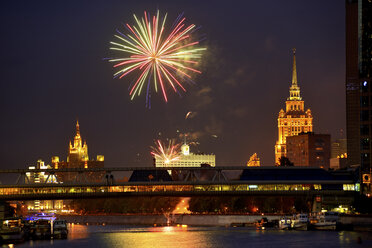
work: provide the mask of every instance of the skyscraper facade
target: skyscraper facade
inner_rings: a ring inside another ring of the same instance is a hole
[[[281,157],[287,157],[286,138],[289,136],[294,136],[300,133],[304,132],[304,133],[313,131],[313,119],[310,108],[305,111],[304,102],[300,94],[300,87],[298,87],[295,49],[293,49],[293,61],[292,82],[290,88],[290,95],[287,99],[286,104],[286,110],[281,109],[278,116],[278,139],[275,146],[275,163],[278,164]]]
[[[299,135],[287,137],[286,141],[287,155],[288,159],[296,166],[309,166],[322,168],[327,169],[330,167],[330,134],[316,134],[312,132],[306,133],[300,133]]]
[[[361,165],[362,171],[370,171],[372,160],[371,152],[372,148],[371,144],[372,132],[372,83],[371,79],[372,69],[372,0],[346,0],[346,77],[345,81],[346,87],[346,108],[347,142],[348,166]]]

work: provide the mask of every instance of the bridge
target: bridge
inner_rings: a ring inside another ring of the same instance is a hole
[[[11,200],[81,199],[86,198],[116,197],[151,196],[174,196],[178,197],[201,196],[305,196],[313,199],[317,197],[332,199],[353,199],[358,193],[359,187],[353,172],[348,171],[340,172],[330,172],[319,168],[285,167],[195,167],[169,167],[165,168],[143,167],[136,168],[87,168],[51,169],[34,169],[31,173],[43,173],[49,177],[65,173],[69,173],[73,175],[74,180],[62,183],[45,183],[49,180],[33,184],[27,174],[32,170],[21,169],[0,170],[0,175],[15,174],[19,176],[14,184],[0,185],[0,200],[6,201]],[[127,182],[116,182],[115,177],[116,172],[128,172],[132,174]],[[101,173],[102,181],[89,181],[89,173]],[[232,171],[237,171],[240,176],[233,178],[227,176]]]

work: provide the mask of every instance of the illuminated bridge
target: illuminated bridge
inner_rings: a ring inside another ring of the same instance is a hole
[[[306,196],[310,198],[321,197],[325,199],[352,199],[358,194],[359,188],[358,177],[354,171],[339,171],[331,172],[319,168],[283,167],[218,167],[196,168],[153,168],[144,167],[140,168],[105,168],[83,169],[41,169],[31,171],[36,174],[42,172],[49,176],[57,176],[63,173],[69,173],[75,179],[68,183],[31,183],[26,174],[31,170],[0,170],[0,175],[13,174],[19,174],[15,185],[0,185],[0,200],[64,199],[114,197],[153,196],[267,196]],[[115,173],[126,172],[132,174],[127,182],[115,182]],[[97,183],[89,181],[90,173],[101,173],[103,179]],[[230,175],[235,172],[235,176]]]

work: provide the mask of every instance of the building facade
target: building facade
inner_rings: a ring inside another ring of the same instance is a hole
[[[160,158],[155,158],[155,167],[200,167],[204,165],[208,165],[214,167],[215,167],[216,164],[215,159],[215,155],[213,154],[194,154],[190,152],[190,147],[186,143],[181,146],[181,151],[179,155],[177,160],[171,161],[165,161],[164,159]]]
[[[371,79],[372,69],[372,10],[372,2],[369,0],[346,0],[346,76],[345,80],[346,90],[346,115],[347,137],[347,154],[348,166],[354,166],[361,165],[361,170],[367,172],[371,170],[372,158],[371,154],[372,124],[372,83]]]
[[[287,137],[297,135],[303,132],[313,132],[313,119],[310,108],[305,111],[304,102],[300,94],[300,87],[298,86],[297,77],[296,60],[295,49],[293,49],[293,59],[292,82],[290,88],[290,95],[286,102],[286,110],[281,109],[278,116],[278,139],[275,146],[275,163],[278,164],[281,157],[287,157],[287,152],[286,141]]]
[[[346,158],[347,156],[347,140],[345,139],[340,139],[333,141],[331,145],[331,158]]]
[[[296,166],[306,166],[317,167],[327,169],[330,167],[330,153],[331,155],[330,134],[314,134],[312,131],[307,133],[301,133],[295,136],[287,137],[287,158]]]
[[[58,183],[56,176],[54,175],[45,174],[45,172],[34,172],[34,170],[43,169],[49,169],[53,168],[49,165],[45,165],[45,162],[41,160],[38,160],[36,165],[30,166],[28,167],[29,171],[26,173],[25,182],[26,184],[53,183]],[[26,201],[25,204],[29,212],[37,212],[41,211],[50,212],[62,212],[64,205],[62,200],[36,200],[32,201]]]
[[[254,153],[250,158],[247,163],[247,166],[250,167],[259,167],[260,165],[260,159],[257,154],[258,153]]]

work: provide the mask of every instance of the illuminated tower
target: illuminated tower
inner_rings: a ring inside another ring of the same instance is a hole
[[[293,49],[293,67],[292,82],[290,88],[290,95],[286,102],[286,112],[282,109],[280,110],[278,118],[278,139],[275,146],[275,163],[278,164],[280,157],[287,155],[286,144],[286,137],[291,136],[297,135],[302,132],[313,132],[313,127],[312,122],[313,118],[310,109],[305,111],[304,102],[300,95],[300,88],[297,82],[297,75],[296,64],[295,49]]]
[[[88,147],[85,140],[84,145],[80,134],[80,130],[78,121],[77,120],[76,129],[76,134],[74,138],[73,145],[72,145],[70,140],[69,146],[69,150],[67,160],[67,162],[72,163],[76,162],[87,161],[89,160],[88,153]]]

